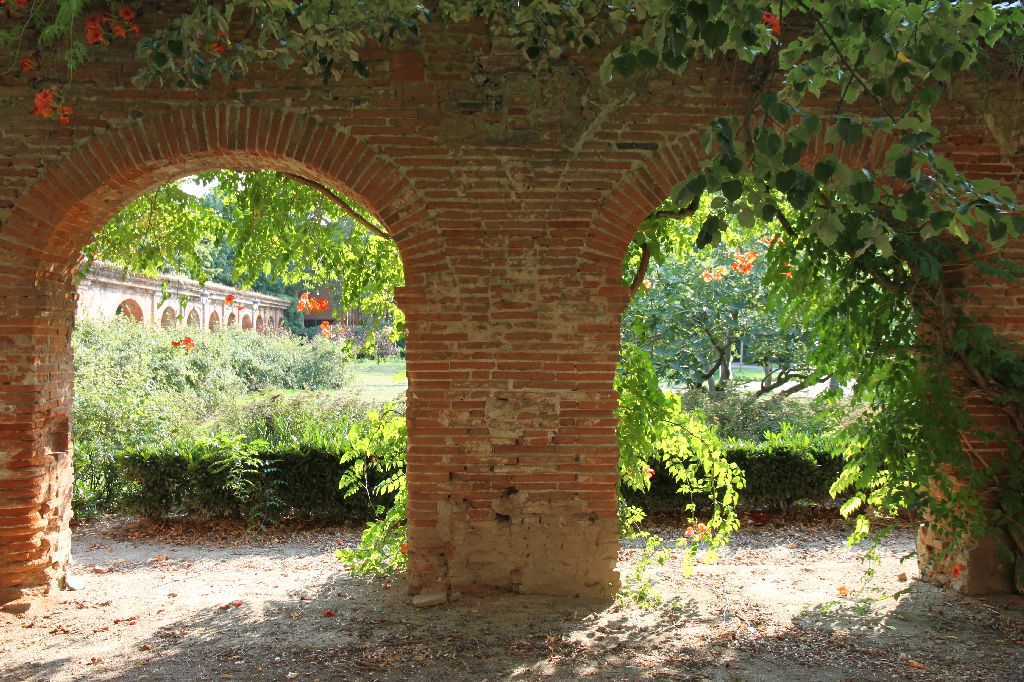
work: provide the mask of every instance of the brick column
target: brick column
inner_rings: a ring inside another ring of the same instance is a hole
[[[14,257],[0,260],[0,279],[4,295],[0,299],[0,345],[4,362],[0,369],[0,494],[0,603],[18,609],[19,599],[47,592],[62,584],[70,551],[70,531],[72,476],[69,435],[70,401],[72,374],[70,332],[74,308],[74,296],[69,277],[54,273],[39,273],[17,263]]]
[[[409,518],[410,591],[437,597],[499,590],[558,595],[610,596],[619,586],[615,567],[618,545],[616,485],[618,453],[613,412],[617,404],[612,384],[618,354],[620,314],[629,296],[622,286],[604,286],[581,275],[581,251],[542,247],[531,238],[508,238],[482,248],[500,250],[485,260],[454,257],[446,286],[399,290],[398,303],[406,313],[408,334]]]
[[[972,595],[1012,593],[1019,590],[1024,579],[1024,547],[1016,547],[1014,541],[1004,533],[995,531],[985,536],[971,539],[962,550],[948,553],[940,559],[939,554],[947,545],[947,537],[941,528],[925,523],[920,528],[917,541],[918,561],[927,580]],[[1024,297],[1019,282],[987,276],[971,265],[963,265],[945,272],[945,283],[956,295],[957,304],[965,314],[976,319],[1020,348],[1024,343]],[[965,396],[963,407],[971,417],[975,433],[961,433],[961,445],[979,462],[991,467],[1005,467],[1009,456],[1007,438],[1021,436],[1002,409],[981,396],[971,395],[965,379],[954,373],[953,382]],[[1007,246],[1000,256],[1024,263],[1024,239]],[[1006,549],[1017,554],[1016,562],[1007,561]],[[999,501],[993,495],[985,504],[994,505]],[[986,438],[978,433],[992,434]]]

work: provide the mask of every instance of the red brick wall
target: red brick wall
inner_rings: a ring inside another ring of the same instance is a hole
[[[406,269],[406,285],[396,295],[408,317],[410,588],[413,592],[504,589],[565,594],[608,592],[617,582],[615,394],[611,385],[618,351],[619,317],[628,297],[620,282],[621,257],[640,220],[704,157],[700,137],[711,118],[740,110],[749,94],[741,65],[695,66],[683,80],[660,75],[603,88],[595,83],[599,54],[534,69],[513,48],[477,26],[434,27],[416,45],[368,53],[369,79],[351,78],[326,86],[303,73],[261,70],[199,92],[130,86],[132,55],[116,47],[76,71],[73,124],[65,128],[30,116],[33,88],[45,86],[9,74],[0,76],[0,504],[0,602],[59,584],[68,553],[69,437],[72,373],[69,340],[75,297],[72,276],[80,248],[120,206],[147,189],[184,175],[219,167],[286,169],[346,190],[376,212],[396,239]],[[996,138],[985,124],[985,101],[951,106],[946,118],[983,169],[1019,180],[1020,147],[1012,129]],[[859,152],[875,155],[877,139]]]

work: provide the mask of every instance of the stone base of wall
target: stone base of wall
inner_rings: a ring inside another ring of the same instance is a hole
[[[618,525],[616,517],[600,518],[589,509],[586,501],[576,498],[555,500],[521,491],[494,500],[490,509],[484,510],[453,502],[438,503],[437,535],[443,546],[442,574],[431,580],[411,574],[410,591],[423,594],[447,593],[449,600],[464,594],[481,594],[501,591],[609,600],[618,590],[620,583],[616,565],[618,549]]]

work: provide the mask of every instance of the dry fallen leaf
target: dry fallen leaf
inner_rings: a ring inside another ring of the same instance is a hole
[[[106,567],[97,565],[92,567],[92,572],[99,574],[107,574],[112,570],[108,567]]]
[[[898,574],[897,579],[901,582],[905,582],[908,580],[908,576],[905,572]]]
[[[908,662],[908,666],[915,669],[926,670],[925,666],[915,661],[911,660]]]

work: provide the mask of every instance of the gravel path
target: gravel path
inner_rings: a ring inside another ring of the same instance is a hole
[[[899,560],[914,548],[911,528],[899,527],[883,542],[879,563],[863,564],[864,548],[845,547],[846,528],[835,522],[788,522],[771,518],[764,526],[746,526],[714,565],[699,564],[693,577],[683,578],[680,562],[673,559],[655,572],[654,582],[664,601],[652,608],[551,598],[501,595],[421,610],[411,608],[401,580],[366,583],[344,574],[332,555],[333,549],[358,539],[357,528],[281,529],[251,537],[232,525],[184,524],[153,526],[120,517],[90,522],[75,529],[75,571],[87,583],[81,592],[63,592],[23,615],[0,613],[0,680],[576,680],[858,681],[863,680],[1024,680],[1024,599],[978,600],[951,594],[919,582],[915,562]],[[639,552],[624,542],[619,569],[625,576]]]

